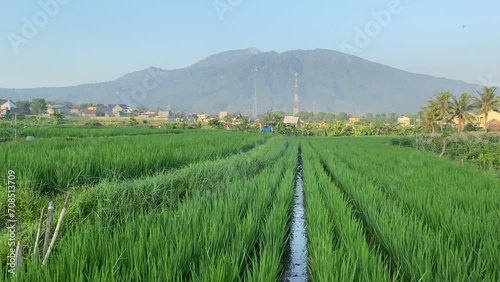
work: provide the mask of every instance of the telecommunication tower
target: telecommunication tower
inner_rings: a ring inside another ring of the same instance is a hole
[[[295,72],[295,78],[294,95],[294,102],[293,115],[297,115],[299,110],[298,107],[298,76],[299,76],[298,72]]]

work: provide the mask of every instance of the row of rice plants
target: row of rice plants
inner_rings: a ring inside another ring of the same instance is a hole
[[[450,240],[453,246],[466,249],[475,254],[472,258],[479,261],[492,272],[500,273],[500,268],[497,263],[500,259],[499,243],[500,239],[500,224],[498,217],[500,210],[500,199],[499,181],[492,175],[480,172],[468,166],[457,165],[414,150],[402,148],[393,148],[371,143],[361,142],[357,145],[357,151],[349,151],[343,142],[337,142],[337,155],[353,169],[363,171],[365,176],[370,179],[389,197],[402,203],[409,211],[424,220],[431,228],[439,230]],[[406,154],[406,158],[401,158],[401,153]],[[363,158],[361,162],[351,160]],[[419,166],[418,170],[410,169]],[[434,163],[428,160],[434,158]],[[375,151],[374,146],[379,146]]]
[[[149,136],[130,136],[118,138],[113,137],[89,139],[79,139],[71,141],[63,140],[42,140],[35,142],[0,144],[0,160],[3,164],[0,177],[5,178],[7,169],[16,171],[17,179],[23,181],[24,185],[42,193],[56,193],[67,190],[71,186],[92,185],[104,179],[123,179],[149,175],[185,165],[192,162],[223,157],[252,148],[268,139],[269,135],[219,132],[213,132],[205,134],[157,135]],[[23,183],[19,183],[18,187],[23,187]]]
[[[477,254],[483,252],[486,245],[480,245],[473,249],[465,245],[459,245],[443,231],[430,228],[428,224],[417,215],[408,212],[403,203],[389,199],[382,189],[375,184],[373,179],[367,178],[365,173],[344,163],[337,155],[342,155],[346,158],[353,156],[348,153],[356,150],[352,140],[319,141],[316,149],[323,159],[325,168],[339,188],[347,195],[361,214],[365,227],[370,232],[383,248],[386,253],[401,270],[405,280],[440,281],[466,281],[477,280],[496,281],[498,277],[498,271],[487,267],[488,263],[484,259],[477,259]],[[335,150],[333,142],[350,142],[350,146],[343,147],[344,151]],[[420,180],[425,176],[409,178],[405,180],[418,185]],[[365,162],[362,156],[356,159],[357,163]],[[380,174],[378,178],[384,178],[386,174]],[[428,209],[435,209],[432,205]],[[440,212],[438,208],[435,212]]]
[[[276,137],[250,151],[240,154],[233,155],[227,158],[197,162],[180,169],[172,170],[166,173],[160,173],[153,176],[121,181],[105,181],[95,186],[76,188],[72,190],[72,199],[67,211],[61,235],[63,237],[66,230],[74,229],[85,221],[99,220],[112,224],[127,216],[131,217],[144,213],[157,212],[161,210],[174,210],[193,195],[210,193],[216,190],[224,183],[252,178],[261,171],[271,165],[284,154],[288,147],[288,143],[282,138]],[[41,197],[22,188],[16,195],[16,204],[24,209],[16,210],[16,214],[19,219],[18,226],[17,238],[22,240],[27,252],[31,250],[37,226],[40,209],[48,204],[49,198]],[[0,235],[0,259],[4,260],[8,251],[8,234],[3,229]],[[64,195],[59,195],[53,200],[57,207],[64,201]],[[7,193],[0,194],[0,203],[7,203]],[[0,217],[0,225],[6,225],[7,215]]]
[[[100,126],[56,126],[52,127],[40,127],[18,128],[17,131],[18,137],[35,136],[35,138],[91,138],[111,136],[120,136],[143,135],[166,134],[176,134],[186,132],[185,130],[173,129],[164,129],[153,127],[122,127]],[[204,131],[198,131],[201,133],[207,133]],[[13,131],[12,127],[9,131]]]
[[[250,192],[241,190],[237,193],[245,193],[247,198],[243,200],[248,204],[245,209],[237,209],[235,215],[239,210],[240,219],[236,218],[237,224],[232,235],[232,241],[228,242],[227,237],[222,244],[215,248],[213,243],[206,245],[205,249],[210,249],[203,254],[197,273],[191,277],[198,281],[233,281],[240,280],[244,277],[246,281],[277,281],[284,270],[282,261],[287,244],[293,197],[294,176],[296,164],[296,147],[292,146],[288,151],[286,156],[279,161],[277,165],[263,172],[267,176],[261,179],[257,177],[252,185],[248,190],[254,190]],[[218,199],[222,201],[232,198],[221,194]]]
[[[324,171],[318,158],[308,143],[303,145],[303,165],[306,202],[307,232],[309,246],[308,250],[309,258],[308,262],[311,281],[391,281],[391,275],[388,268],[384,263],[380,253],[376,246],[369,246],[369,242],[365,236],[362,223],[355,219],[347,200],[340,192]],[[394,273],[393,279],[398,280],[397,273]]]
[[[24,281],[114,281],[233,281],[241,280],[256,281],[278,281],[282,273],[282,258],[285,252],[286,242],[289,232],[288,222],[293,201],[293,182],[295,169],[293,165],[296,152],[290,147],[285,154],[272,166],[266,168],[253,178],[249,179],[218,183],[220,187],[210,193],[200,193],[188,198],[177,210],[165,210],[142,215],[137,217],[126,216],[112,225],[102,221],[88,222],[67,234],[46,266],[27,264],[28,272],[19,272],[13,280]]]

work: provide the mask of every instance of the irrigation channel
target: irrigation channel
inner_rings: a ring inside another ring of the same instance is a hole
[[[296,178],[295,183],[295,190],[294,205],[292,225],[292,235],[290,245],[290,260],[288,268],[286,272],[284,281],[297,282],[307,281],[307,249],[306,226],[305,220],[304,197],[303,188],[302,165],[301,149],[299,146]]]

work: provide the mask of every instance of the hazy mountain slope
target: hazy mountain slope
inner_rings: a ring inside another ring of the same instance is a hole
[[[281,53],[273,52],[261,52],[253,47],[249,49],[229,51],[214,55],[183,69],[167,70],[152,68],[128,74],[113,81],[69,87],[26,89],[0,89],[0,97],[10,97],[14,99],[30,99],[38,97],[44,97],[49,100],[80,102],[121,103],[136,105],[144,104],[153,108],[159,107],[166,108],[170,105],[172,110],[181,110],[197,112],[239,111],[251,114],[253,106],[254,84],[254,66],[258,67],[258,106],[260,114],[268,110],[292,111],[293,100],[294,73],[299,72],[299,110],[312,110],[314,102],[316,111],[345,112],[356,114],[386,112],[408,113],[418,111],[430,96],[441,90],[449,90],[456,94],[464,92],[474,93],[478,86],[458,81],[411,73],[330,50],[298,50]]]

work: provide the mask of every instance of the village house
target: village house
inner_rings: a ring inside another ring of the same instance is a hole
[[[411,125],[411,118],[408,117],[403,115],[404,116],[399,117],[397,120],[397,124],[398,124],[404,127],[410,127]]]
[[[197,121],[200,122],[207,122],[208,116],[207,114],[197,114]]]
[[[208,114],[206,120],[207,122],[214,119],[218,118],[218,115],[216,114]]]
[[[113,116],[113,107],[116,105],[112,104],[97,104],[93,106],[93,109],[96,110],[96,115],[100,115],[98,114],[108,117]]]
[[[172,115],[171,111],[158,111],[157,116],[159,118],[170,118]]]
[[[84,117],[96,117],[96,110],[87,109],[83,109],[82,111],[81,109],[81,116]]]
[[[497,128],[499,123],[500,123],[500,112],[494,111],[492,110],[488,112],[487,120],[485,120],[485,114],[481,114],[476,116],[476,121],[480,127],[484,129],[486,125],[488,129],[492,129]]]
[[[133,111],[131,107],[125,104],[117,104],[112,108],[112,112],[115,117],[127,116],[129,114],[133,113]]]
[[[70,115],[77,116],[79,116],[80,115],[80,111],[78,106],[71,106],[70,109]]]
[[[152,111],[145,111],[143,112],[142,112],[137,116],[143,118],[149,118],[154,117],[158,114],[156,112]]]
[[[12,114],[18,112],[19,110],[17,106],[12,102],[10,98],[8,98],[6,102],[0,106],[0,116],[4,116],[7,112],[8,111]]]
[[[47,108],[47,113],[50,115],[54,114],[55,111],[62,113],[67,116],[71,114],[71,108],[66,105],[48,105]]]
[[[357,124],[355,123],[359,123],[361,121],[361,117],[350,117],[349,120],[350,121],[345,124],[348,125],[352,125],[350,126]]]
[[[197,118],[193,116],[189,115],[185,115],[187,116],[177,117],[175,120],[175,121],[180,122],[196,122],[197,120]]]
[[[219,112],[218,118],[221,120],[223,120],[227,115],[228,117],[228,112],[226,111],[222,112]]]

